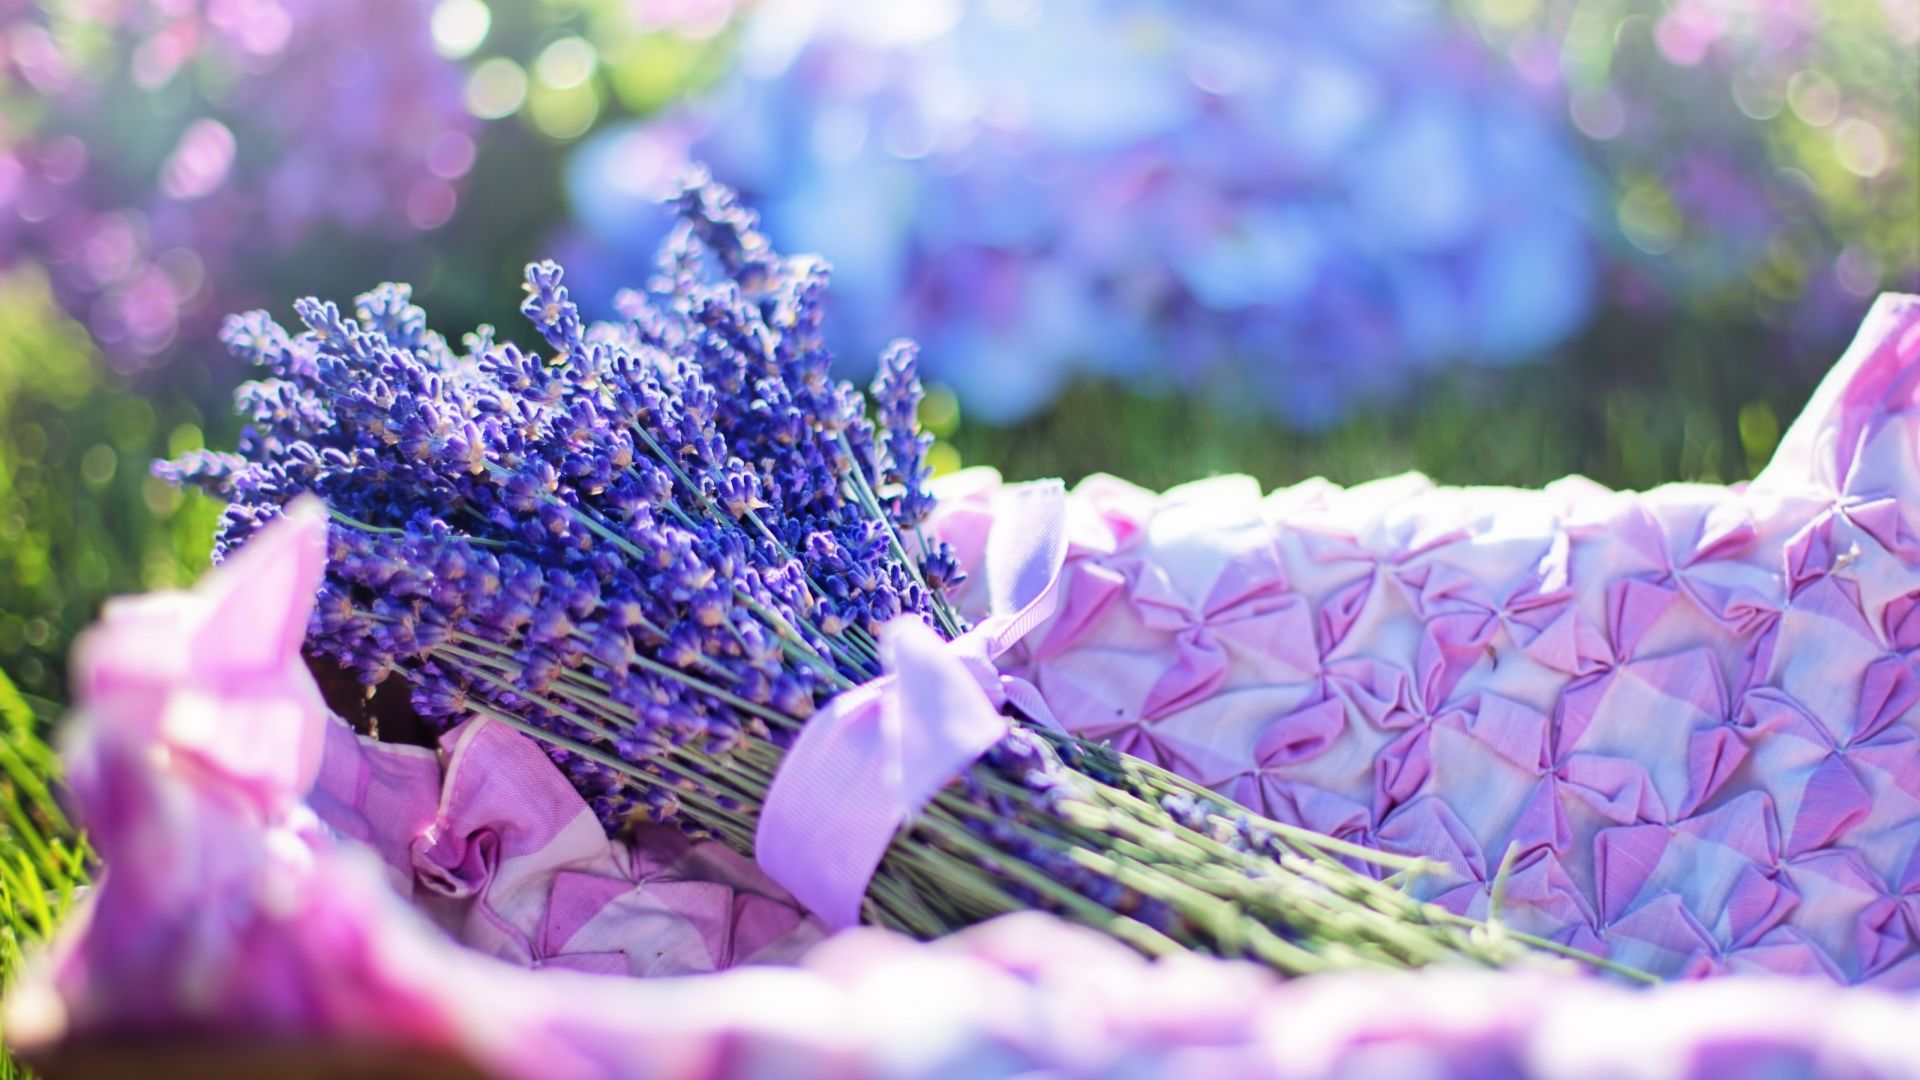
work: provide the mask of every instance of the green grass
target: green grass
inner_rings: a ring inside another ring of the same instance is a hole
[[[107,376],[84,330],[55,310],[43,279],[25,270],[0,279],[0,665],[27,695],[64,701],[67,646],[110,596],[187,584],[205,564],[218,506],[202,496],[177,491],[148,474],[151,460],[197,446],[203,441],[201,414],[177,393],[130,386]]]
[[[1058,476],[1072,483],[1094,472],[1109,472],[1154,490],[1219,473],[1249,473],[1271,488],[1318,476],[1348,485],[1414,470],[1445,484],[1539,486],[1575,472],[1617,489],[1641,490],[1674,481],[1732,482],[1752,477],[1771,455],[1778,438],[1847,341],[1837,334],[1787,358],[1764,327],[1638,323],[1623,314],[1603,321],[1560,357],[1514,368],[1449,371],[1410,385],[1398,399],[1362,405],[1333,425],[1314,431],[1291,430],[1248,404],[1256,396],[1244,386],[1216,385],[1188,395],[1147,396],[1111,382],[1079,381],[1043,414],[1011,426],[993,427],[959,416],[949,394],[933,397],[927,424],[944,441],[938,464],[992,464],[1012,479]]]
[[[0,672],[0,988],[10,987],[26,955],[55,931],[87,879],[89,851],[56,800],[52,784],[58,773],[58,758],[40,734],[45,725],[4,674]],[[0,1080],[26,1077],[25,1069],[0,1049]]]

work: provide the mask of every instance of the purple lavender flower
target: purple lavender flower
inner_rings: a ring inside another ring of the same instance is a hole
[[[523,311],[553,352],[543,357],[477,335],[464,355],[430,332],[404,286],[385,286],[358,299],[353,315],[317,299],[295,305],[306,329],[293,335],[257,312],[228,321],[226,341],[267,376],[240,388],[241,455],[196,455],[160,468],[162,476],[214,489],[232,500],[218,546],[225,551],[302,492],[321,494],[336,516],[331,602],[316,617],[314,644],[373,683],[405,667],[423,715],[450,718],[482,699],[620,758],[637,759],[649,740],[724,746],[772,714],[804,717],[828,694],[876,673],[872,638],[880,623],[907,612],[953,628],[952,615],[917,565],[889,559],[925,513],[923,442],[911,418],[919,393],[908,351],[889,360],[884,452],[855,389],[824,379],[817,264],[774,256],[749,213],[721,190],[694,185],[682,201],[685,224],[664,256],[656,292],[633,297],[644,318],[586,327],[555,264],[530,266]],[[618,732],[586,713],[542,707],[557,683],[568,682],[640,724]],[[954,583],[952,552],[933,544],[920,549],[944,586]],[[604,765],[573,754],[587,788],[604,787]],[[595,795],[617,817],[632,806]]]

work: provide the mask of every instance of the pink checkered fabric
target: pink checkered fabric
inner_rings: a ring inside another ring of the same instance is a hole
[[[1504,914],[1515,925],[1664,975],[1760,969],[1902,985],[1920,984],[1920,671],[1920,532],[1913,523],[1920,498],[1920,298],[1885,297],[1759,479],[1747,486],[1675,485],[1636,495],[1571,477],[1540,490],[1441,488],[1414,474],[1345,489],[1317,480],[1264,495],[1249,477],[1218,477],[1156,495],[1111,477],[1091,477],[1073,492],[1073,544],[1057,616],[1029,637],[1007,666],[1036,683],[1067,727],[1179,771],[1279,820],[1448,864],[1451,876],[1421,886],[1444,907],[1483,916],[1503,853],[1517,851]],[[947,480],[937,528],[976,558],[997,477],[976,470]]]
[[[716,842],[692,843],[675,829],[644,829],[630,845],[611,842],[586,804],[544,754],[525,736],[494,722],[475,718],[448,732],[435,750],[376,742],[332,721],[310,806],[335,834],[376,850],[396,887],[458,941],[483,953],[529,967],[558,967],[621,975],[654,976],[712,972],[739,964],[788,962],[822,937],[824,932],[750,862]]]

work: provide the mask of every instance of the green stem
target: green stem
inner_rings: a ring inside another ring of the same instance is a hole
[[[843,431],[835,433],[839,445],[851,465],[849,472],[856,498],[884,529],[891,551],[917,584],[931,596],[934,592],[928,588],[917,561],[906,551],[897,532],[867,481],[860,463]],[[935,615],[948,639],[960,637],[961,630],[945,607],[936,606]]]
[[[670,665],[637,654],[630,659],[632,663],[643,670],[674,680],[693,690],[784,728],[791,728],[800,723],[782,712],[758,704]],[[582,696],[589,696],[605,706],[626,713],[627,707],[604,695],[611,690],[610,684],[572,669],[565,669],[560,676],[562,680],[583,685],[576,692]],[[501,645],[455,631],[454,636],[466,645],[482,646],[499,650],[509,656]],[[434,651],[453,650],[453,655],[470,657],[477,660],[481,658],[455,646],[440,645]],[[503,670],[512,670],[511,666],[505,666]]]
[[[923,822],[936,822],[947,826],[938,832],[941,840],[965,852],[1058,904],[1077,920],[1104,931],[1150,955],[1157,956],[1177,955],[1188,951],[1184,946],[1142,922],[1117,913],[1078,894],[1037,869],[975,838],[966,827],[936,809],[923,814]]]
[[[357,530],[372,534],[406,536],[406,530],[401,528],[377,526],[352,517],[329,506],[328,514],[334,520]],[[512,547],[511,543],[491,538],[462,534],[458,534],[458,538],[466,542],[483,547],[503,548]]]

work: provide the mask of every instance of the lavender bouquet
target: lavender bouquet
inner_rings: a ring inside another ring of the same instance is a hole
[[[1170,773],[1046,727],[1044,702],[992,672],[990,648],[956,669],[951,654],[977,639],[953,603],[957,559],[919,528],[930,510],[913,346],[900,342],[885,353],[869,407],[857,389],[830,379],[819,314],[828,271],[818,259],[778,257],[730,192],[697,178],[676,198],[681,221],[646,292],[623,295],[624,323],[585,325],[552,263],[529,267],[524,308],[551,352],[529,353],[480,328],[456,355],[398,285],[361,296],[354,318],[317,299],[296,305],[306,330],[294,336],[258,312],[229,321],[226,342],[269,374],[238,392],[246,426],[237,453],[195,453],[158,470],[229,500],[216,551],[232,550],[299,496],[318,494],[331,510],[329,568],[307,644],[372,686],[398,674],[423,718],[445,724],[482,714],[540,740],[612,832],[642,818],[681,824],[802,877],[851,859],[851,901],[843,912],[795,889],[829,923],[866,921],[931,938],[1015,909],[1048,909],[1156,955],[1193,951],[1253,959],[1286,973],[1451,961],[1499,965],[1552,946],[1413,901],[1399,885],[1429,867],[1258,818]],[[863,867],[853,817],[894,770],[817,775],[813,801],[768,842],[787,767],[819,754],[819,732],[861,711],[910,743],[952,719],[924,705],[926,684],[972,670],[989,733],[882,827]]]

